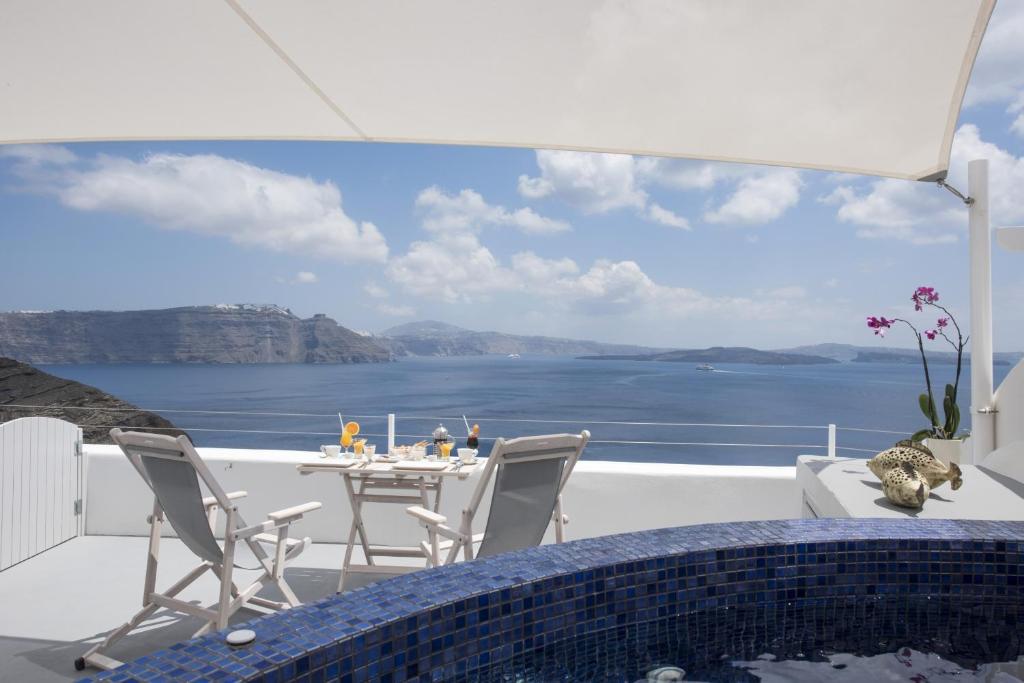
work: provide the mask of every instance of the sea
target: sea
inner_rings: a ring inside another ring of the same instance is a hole
[[[592,438],[584,457],[596,460],[709,464],[790,465],[798,454],[826,454],[829,424],[836,424],[838,454],[866,458],[926,425],[916,402],[924,383],[921,367],[915,364],[857,363],[793,366],[723,364],[705,372],[688,363],[580,359],[548,356],[412,358],[381,364],[140,365],[132,364],[41,366],[46,372],[92,385],[147,410],[159,413],[187,432],[199,446],[307,450],[338,441],[339,417],[359,422],[362,435],[382,449],[386,443],[387,413],[395,413],[398,444],[425,439],[442,423],[461,443],[466,437],[465,423],[481,425],[481,450],[488,451],[494,438],[589,430]],[[961,379],[962,428],[969,429],[969,367]],[[953,366],[932,367],[938,384],[952,381]],[[997,385],[1010,367],[996,366]],[[110,414],[110,426],[117,426],[117,414]]]

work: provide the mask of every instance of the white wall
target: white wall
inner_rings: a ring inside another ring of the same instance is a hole
[[[1008,374],[995,392],[994,404],[998,410],[995,417],[995,447],[998,449],[1018,441],[1024,441],[1024,361],[1020,361]]]
[[[627,531],[710,522],[795,518],[801,514],[794,467],[716,466],[644,463],[622,463],[582,460],[576,467],[564,496],[566,512],[570,517],[566,538],[573,539]],[[240,503],[240,511],[250,524],[263,520],[266,513],[310,500],[323,502],[323,509],[308,516],[292,535],[307,535],[320,542],[341,542],[346,540],[352,513],[339,474],[300,475],[294,467],[301,462],[316,462],[318,453],[305,452],[204,448],[198,450],[226,491],[247,490],[250,495]],[[149,531],[145,520],[152,508],[152,495],[116,446],[88,445],[85,450],[87,461],[86,534],[98,535],[145,535]],[[367,504],[364,511],[370,536],[388,544],[414,544],[423,539],[421,529],[396,505]],[[443,490],[441,512],[457,523],[459,512],[479,480],[479,470],[464,481],[449,480]],[[481,531],[486,514],[479,517]],[[487,499],[480,509],[486,513]]]

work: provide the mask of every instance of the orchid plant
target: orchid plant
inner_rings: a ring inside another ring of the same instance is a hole
[[[955,439],[961,420],[957,399],[962,369],[963,353],[969,338],[964,336],[954,316],[939,301],[939,293],[932,287],[921,286],[916,289],[911,297],[916,312],[922,312],[927,306],[943,313],[937,320],[934,328],[921,331],[908,320],[900,318],[889,319],[882,316],[868,316],[867,324],[877,336],[884,337],[886,332],[897,323],[902,323],[911,329],[917,340],[924,370],[927,392],[919,395],[919,407],[932,425],[913,434],[911,439],[916,442],[926,438]],[[924,346],[924,340],[933,341],[941,337],[956,351],[956,370],[954,382],[945,386],[942,402],[944,420],[940,421],[934,398],[930,372]]]

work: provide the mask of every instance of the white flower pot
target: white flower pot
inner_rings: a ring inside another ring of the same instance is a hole
[[[966,439],[939,439],[929,438],[924,441],[925,446],[930,450],[936,458],[947,465],[951,463],[962,464],[970,461],[970,448]]]

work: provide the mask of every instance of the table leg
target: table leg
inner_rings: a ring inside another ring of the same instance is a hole
[[[342,475],[352,511],[353,516],[340,578],[338,588],[339,593],[343,591],[344,585],[349,570],[355,539],[358,537],[364,551],[366,565],[373,565],[374,561],[370,554],[368,541],[361,514],[362,500],[361,495],[365,489],[365,481],[360,481],[360,488],[357,494],[352,483],[351,476],[346,473]]]
[[[425,508],[430,509],[430,507],[426,478],[421,476],[418,480],[418,486],[422,502],[422,506]],[[425,567],[428,568],[432,566],[432,562],[430,558],[425,559]],[[435,506],[433,511],[437,512],[437,507]],[[434,493],[438,494],[439,490]]]
[[[444,481],[442,477],[436,477],[435,479],[436,483],[435,498],[433,509],[435,513],[439,512],[441,497],[443,481]]]

